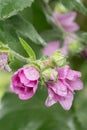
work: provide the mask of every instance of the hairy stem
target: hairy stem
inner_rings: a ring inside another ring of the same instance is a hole
[[[22,56],[14,51],[12,51],[12,53],[16,59],[17,59],[23,62],[28,63],[30,62],[29,58],[26,58]]]

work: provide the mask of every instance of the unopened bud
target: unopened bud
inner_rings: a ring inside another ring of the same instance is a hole
[[[55,51],[52,55],[52,57],[51,57],[54,63],[59,67],[61,67],[65,65],[66,63],[66,56],[65,56],[59,51]]]
[[[9,48],[5,45],[1,45],[0,48],[0,69],[3,69],[9,72],[11,71],[11,69],[8,64],[11,54],[10,55]]]
[[[69,49],[68,47],[69,53],[75,54],[81,52],[83,48],[83,46],[77,39],[76,41],[72,41],[69,45]]]
[[[49,69],[47,69],[42,72],[42,75],[45,81],[57,81],[58,75],[58,74],[55,69],[47,68]]]
[[[9,58],[7,54],[3,52],[4,53],[0,53],[0,69],[3,69],[8,71],[9,73],[11,70],[11,69],[8,64]]]
[[[67,13],[69,11],[65,8],[66,7],[62,5],[64,4],[59,3],[57,5],[56,3],[55,10],[56,12],[61,13]]]
[[[41,71],[42,70],[46,68],[54,66],[53,65],[52,61],[49,57],[49,59],[42,60],[38,60],[37,63],[40,67]]]

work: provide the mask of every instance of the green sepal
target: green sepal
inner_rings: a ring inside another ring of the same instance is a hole
[[[20,42],[23,47],[27,53],[30,59],[32,60],[36,60],[36,56],[33,50],[25,40],[23,40],[20,36],[19,38]]]

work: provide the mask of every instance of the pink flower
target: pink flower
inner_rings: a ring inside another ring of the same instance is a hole
[[[11,70],[11,69],[8,64],[9,59],[7,54],[3,52],[1,53],[0,54],[0,69],[3,69],[8,71],[9,73]]]
[[[67,42],[65,39],[64,42],[63,47],[60,47],[60,45],[59,41],[57,41],[49,42],[46,47],[43,48],[43,54],[49,56],[51,56],[53,52],[57,51],[57,50],[61,51],[62,54],[67,55],[68,50],[67,52],[68,47]]]
[[[80,79],[81,75],[81,73],[77,71],[71,70],[69,66],[67,66],[60,68],[56,68],[56,70],[58,73],[58,82],[56,83],[47,81],[49,82],[46,83],[48,90],[48,98],[46,100],[46,106],[48,106],[48,107],[54,104],[59,102],[61,105],[65,110],[69,110],[71,107],[73,101],[74,95],[74,90],[79,90],[83,88],[83,84]]]
[[[60,14],[56,12],[54,12],[53,16],[57,19],[55,20],[59,20],[58,21],[64,29],[66,32],[71,33],[75,31],[79,30],[79,27],[74,21],[77,15],[76,12],[72,12],[65,14]],[[54,23],[54,20],[53,21]]]
[[[26,100],[32,97],[35,93],[37,89],[38,83],[38,82],[40,75],[38,71],[37,71],[35,67],[31,66],[26,66],[28,67],[24,67],[20,69],[16,72],[15,73],[12,78],[11,87],[12,91],[17,94],[18,94],[19,98],[22,100]]]
[[[66,32],[71,33],[71,34],[74,38],[72,40],[71,36],[70,38],[68,37],[67,36],[64,40],[63,46],[61,48],[60,46],[60,42],[58,41],[53,41],[48,43],[46,47],[43,48],[43,54],[46,55],[51,56],[54,51],[58,50],[62,52],[62,54],[67,55],[68,53],[68,45],[70,41],[72,42],[76,36],[74,33],[75,31],[79,30],[79,26],[74,22],[75,19],[77,14],[75,13],[77,12],[73,12],[65,14],[60,14],[56,12],[54,12],[53,17],[55,17],[55,19],[59,22]],[[55,24],[54,18],[52,18],[52,20]]]

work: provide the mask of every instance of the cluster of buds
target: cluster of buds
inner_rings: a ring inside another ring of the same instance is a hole
[[[34,62],[27,65],[22,68],[20,68],[17,72],[16,71],[12,77],[11,84],[11,88],[12,92],[16,93],[19,97],[21,100],[25,100],[29,99],[34,96],[35,93],[38,87],[38,85],[43,79],[44,84],[45,84],[48,91],[48,96],[46,100],[45,105],[48,107],[54,104],[55,103],[60,103],[62,107],[66,110],[68,110],[71,108],[74,96],[74,92],[75,90],[79,90],[83,88],[83,85],[80,79],[81,75],[81,73],[77,71],[73,70],[71,70],[69,66],[67,64],[66,60],[66,56],[63,55],[59,52],[55,52],[51,57],[47,57],[43,59],[35,61],[35,64]]]

